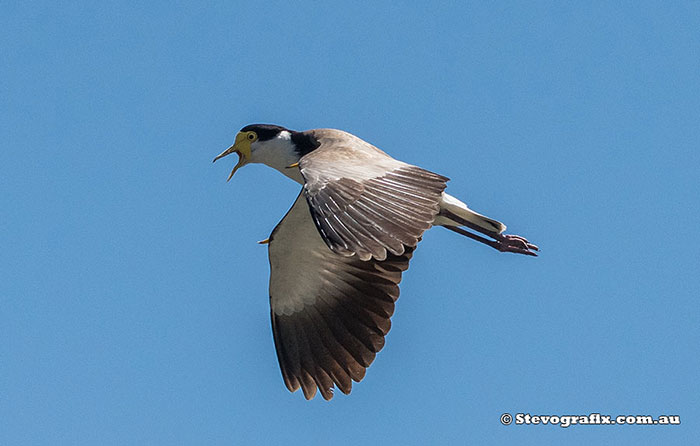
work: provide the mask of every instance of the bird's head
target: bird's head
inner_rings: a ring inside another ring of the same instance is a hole
[[[278,157],[283,164],[290,155],[294,153],[294,144],[292,140],[292,135],[297,133],[280,126],[265,124],[252,124],[244,127],[238,132],[233,145],[214,158],[214,162],[232,153],[237,153],[240,159],[231,172],[227,181],[231,179],[235,172],[241,167],[250,163],[261,162],[276,167],[278,167],[273,164]]]

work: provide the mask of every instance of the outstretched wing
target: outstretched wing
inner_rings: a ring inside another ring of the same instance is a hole
[[[357,255],[361,260],[386,259],[388,254],[401,255],[406,247],[415,247],[423,232],[430,228],[439,210],[441,196],[448,178],[396,160],[370,144],[350,134],[336,130],[321,129],[312,131],[320,144],[318,148],[302,157],[299,164],[305,182],[303,191],[309,205],[314,222],[324,241],[334,252],[346,256]]]
[[[357,256],[348,257],[336,254],[327,247],[315,227],[305,199],[301,193],[292,207],[270,235],[269,254],[271,268],[270,297],[272,326],[277,355],[285,384],[290,391],[296,391],[301,387],[306,398],[313,398],[318,388],[326,401],[332,398],[334,384],[346,395],[351,391],[352,380],[358,382],[364,377],[366,369],[384,345],[384,337],[389,331],[395,302],[399,295],[399,283],[412,255],[413,249],[409,247],[400,255],[390,255],[383,261],[362,261]]]

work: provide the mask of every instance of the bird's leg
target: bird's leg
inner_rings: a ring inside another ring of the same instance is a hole
[[[516,235],[503,234],[483,228],[456,215],[449,211],[443,210],[441,214],[448,218],[473,230],[492,238],[494,240],[489,240],[481,236],[472,233],[462,228],[455,226],[445,226],[446,228],[480,242],[492,247],[502,252],[510,252],[534,256],[538,255],[534,252],[540,249],[523,237]]]
[[[443,227],[468,237],[472,239],[487,245],[502,252],[510,252],[533,256],[537,256],[536,252],[533,252],[539,250],[537,246],[528,242],[526,239],[516,235],[504,235],[498,234],[498,240],[490,240],[459,227],[446,225]]]

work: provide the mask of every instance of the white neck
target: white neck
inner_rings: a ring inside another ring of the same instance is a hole
[[[298,168],[289,168],[287,167],[298,162],[300,157],[294,149],[294,145],[292,141],[290,132],[284,130],[278,136],[270,140],[265,141],[255,142],[251,145],[251,163],[262,163],[279,171],[284,175],[303,185],[303,179]]]

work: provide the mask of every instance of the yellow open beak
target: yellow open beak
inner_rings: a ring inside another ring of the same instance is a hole
[[[215,157],[213,161],[214,162],[221,158],[222,158],[230,154],[235,152],[239,155],[239,159],[237,163],[231,172],[227,180],[228,182],[232,178],[234,174],[241,166],[245,164],[244,158],[240,151],[236,149],[235,145],[230,147],[220,154]]]
[[[227,180],[228,182],[239,168],[248,163],[251,151],[250,145],[250,141],[247,139],[245,134],[239,133],[236,138],[234,145],[233,145],[214,158],[213,162],[232,153],[236,153],[240,156],[238,162],[231,172]]]

